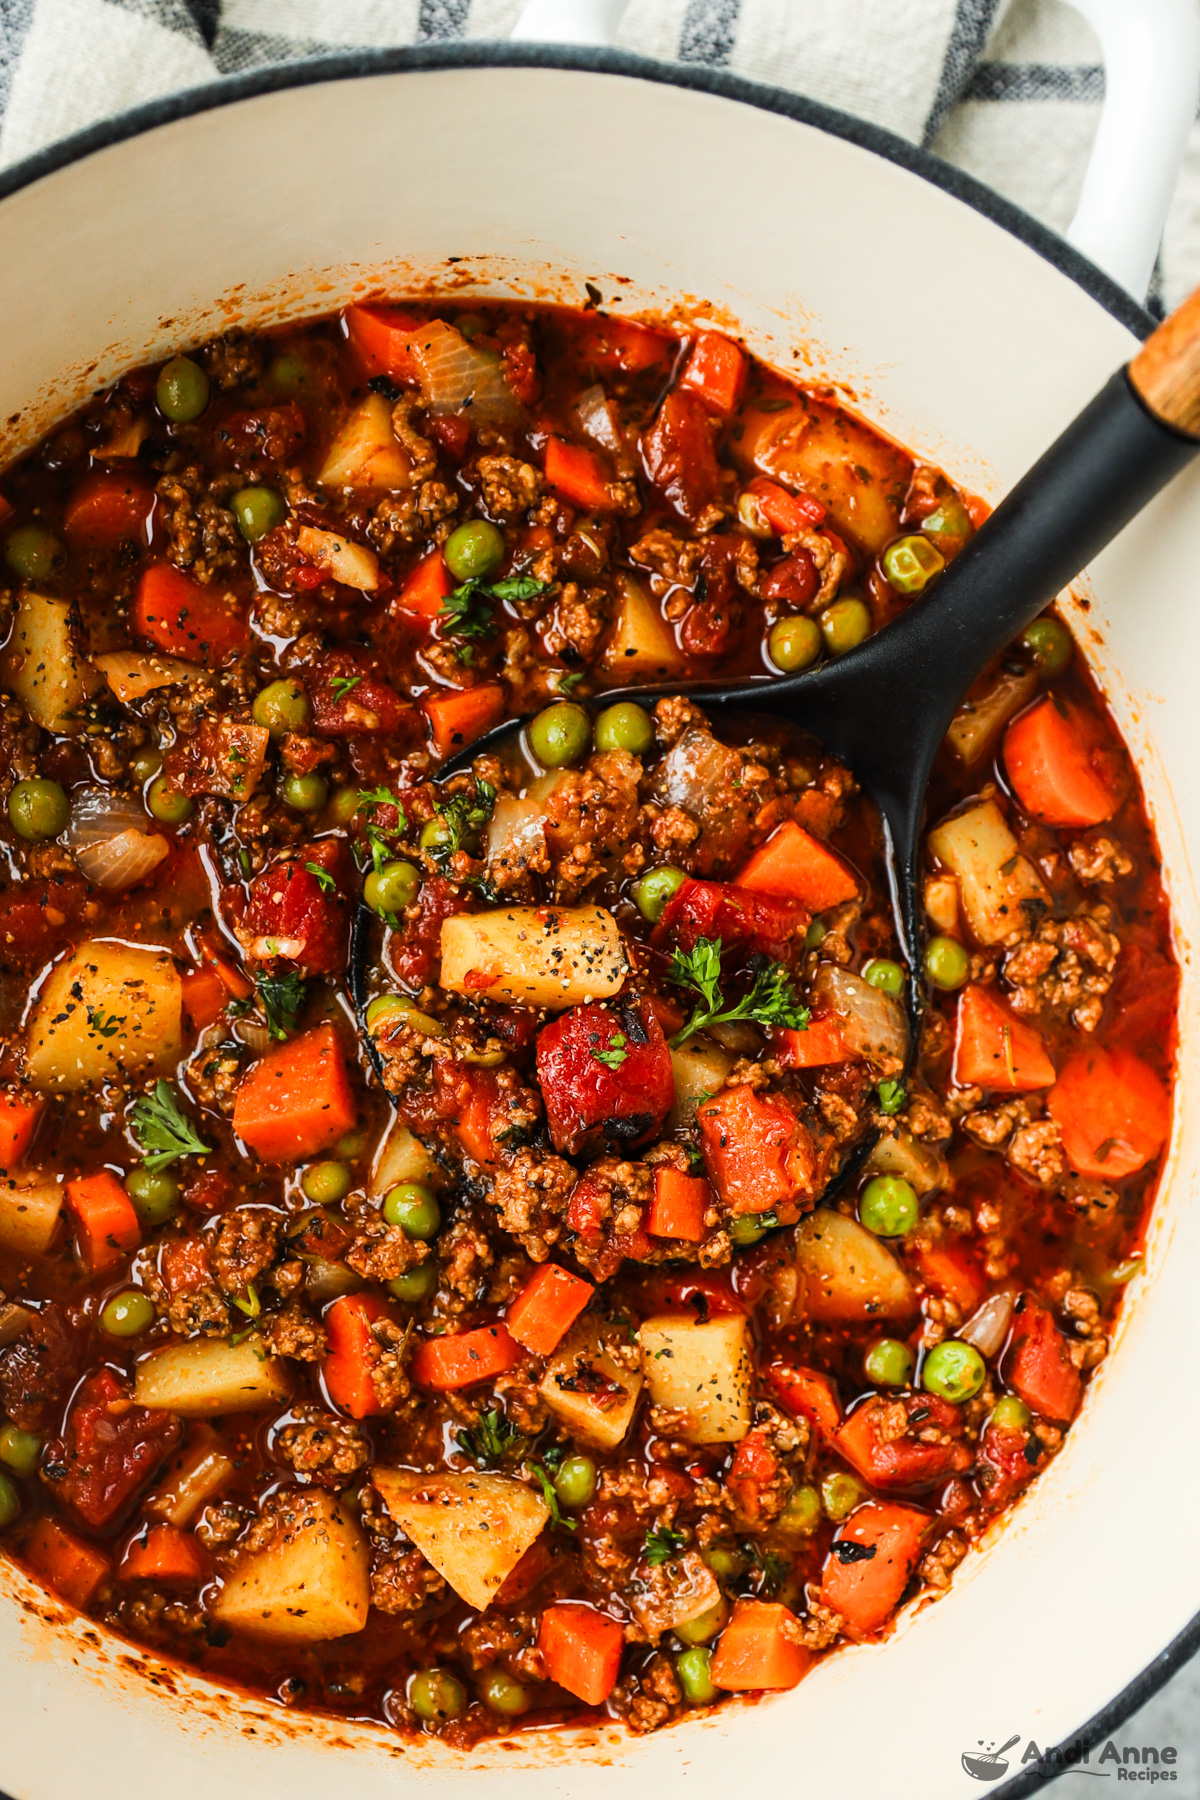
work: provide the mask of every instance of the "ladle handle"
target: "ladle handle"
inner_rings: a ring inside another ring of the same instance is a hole
[[[1200,440],[1200,292],[1199,288],[1155,330],[1129,365],[1130,383],[1149,412],[1159,421],[1190,438]]]

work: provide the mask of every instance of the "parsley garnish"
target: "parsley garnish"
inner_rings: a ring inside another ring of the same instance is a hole
[[[115,1018],[110,1014],[106,1016],[102,1009],[88,1008],[87,1019],[89,1027],[105,1039],[112,1038],[126,1022],[126,1017]]]
[[[146,1169],[156,1174],[181,1157],[208,1154],[212,1148],[198,1138],[190,1120],[181,1113],[174,1089],[166,1080],[158,1079],[151,1095],[140,1099],[132,1109],[131,1120],[134,1132],[143,1151]]]
[[[458,793],[444,803],[435,805],[435,815],[442,828],[438,841],[425,846],[436,864],[443,866],[460,850],[467,847],[465,841],[484,826],[490,817],[496,798],[496,788],[486,781],[477,779],[473,794]]]
[[[310,860],[305,862],[305,869],[317,880],[322,892],[326,893],[334,891],[336,887],[336,883],[331,873],[321,865]]]
[[[744,1020],[763,1025],[776,1025],[801,1030],[808,1026],[810,1011],[797,1000],[788,971],[782,964],[768,962],[758,968],[750,991],[731,1006],[726,1003],[721,987],[721,940],[700,938],[689,952],[674,951],[669,977],[677,985],[692,988],[700,997],[687,1024],[669,1042],[674,1049],[700,1030],[715,1024]]]
[[[438,614],[438,620],[444,636],[456,640],[460,646],[458,653],[460,661],[469,665],[474,655],[472,644],[490,636],[495,628],[494,613],[496,602],[522,601],[534,598],[546,590],[547,584],[530,577],[513,577],[494,583],[488,583],[477,577],[468,579],[446,597]]]
[[[543,1497],[550,1511],[551,1523],[554,1528],[573,1531],[577,1530],[577,1521],[566,1517],[561,1512],[557,1493],[546,1469],[540,1462],[529,1462],[529,1467],[537,1480],[542,1491]]]
[[[613,1070],[618,1069],[628,1057],[627,1038],[623,1033],[618,1032],[612,1039],[610,1048],[605,1050],[591,1049],[592,1058]]]
[[[247,1284],[244,1297],[233,1297],[233,1304],[252,1321],[257,1320],[261,1313],[261,1302],[255,1284],[251,1282]]]
[[[757,1592],[770,1596],[777,1592],[787,1575],[789,1566],[785,1558],[773,1551],[764,1551],[755,1540],[747,1540],[744,1547],[759,1572],[760,1577]]]
[[[571,694],[584,678],[584,671],[576,671],[560,676],[555,692],[561,694]]]
[[[361,811],[364,807],[389,806],[395,809],[397,816],[397,829],[403,831],[407,825],[405,810],[399,798],[386,787],[380,786],[370,790],[359,790],[357,811]]]
[[[685,1539],[683,1534],[667,1526],[658,1526],[646,1534],[644,1550],[645,1561],[652,1566],[658,1566],[668,1561],[682,1549]]]
[[[879,1108],[887,1116],[894,1116],[903,1108],[907,1097],[904,1082],[891,1077],[878,1083]]]
[[[520,1441],[520,1434],[503,1417],[497,1408],[493,1408],[482,1414],[474,1427],[463,1429],[456,1434],[456,1441],[460,1449],[482,1468],[500,1462],[508,1451]]]
[[[258,990],[272,1038],[285,1039],[298,1023],[307,1000],[307,987],[305,981],[293,971],[282,975],[259,977],[257,983]]]
[[[363,680],[363,676],[359,674],[351,677],[332,677],[329,684],[335,699],[339,702],[345,700],[352,690]]]

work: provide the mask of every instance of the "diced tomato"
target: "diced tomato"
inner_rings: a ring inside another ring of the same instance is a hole
[[[785,1690],[795,1687],[812,1666],[813,1654],[794,1640],[799,1623],[789,1609],[779,1603],[739,1598],[730,1621],[717,1642],[710,1669],[713,1684],[728,1691],[756,1691]]]
[[[107,547],[123,540],[144,536],[146,525],[154,506],[154,494],[143,482],[130,475],[113,472],[97,472],[86,477],[72,495],[64,511],[63,530],[69,543],[80,548]]]
[[[931,1486],[972,1466],[973,1453],[961,1440],[965,1425],[958,1408],[935,1396],[921,1393],[898,1400],[876,1396],[869,1397],[850,1414],[833,1441],[838,1452],[874,1486],[887,1489],[915,1489]],[[890,1437],[891,1412],[896,1405],[903,1405],[909,1416],[909,1426],[903,1437]],[[921,1442],[921,1432],[935,1429],[940,1436],[937,1442]],[[885,1419],[889,1426],[889,1434],[880,1429]]]
[[[390,604],[392,611],[432,621],[437,617],[450,593],[454,590],[455,582],[448,570],[441,547],[435,547],[417,563]]]
[[[1067,1354],[1066,1341],[1049,1311],[1029,1292],[1018,1300],[1002,1367],[1004,1378],[1032,1410],[1058,1423],[1070,1422],[1078,1409],[1082,1391],[1081,1376]]]
[[[538,1268],[517,1297],[509,1305],[506,1317],[508,1329],[517,1342],[538,1356],[550,1355],[586,1306],[595,1291],[593,1284],[578,1277],[556,1264],[544,1263]]]
[[[745,945],[748,949],[779,957],[792,939],[803,936],[811,919],[803,905],[777,897],[756,893],[738,885],[688,878],[669,899],[655,932],[655,942],[690,950],[700,938],[720,938],[723,946]]]
[[[929,1514],[888,1501],[871,1502],[859,1507],[839,1530],[824,1567],[821,1594],[822,1603],[841,1615],[851,1637],[871,1636],[885,1625],[897,1607],[919,1558],[924,1538],[934,1522]]]
[[[382,303],[365,303],[348,307],[343,316],[349,342],[369,375],[385,375],[400,385],[419,383],[419,369],[409,347],[412,337],[419,332],[424,322],[414,314],[400,307]]]
[[[712,412],[723,418],[729,417],[737,409],[745,383],[748,361],[745,351],[732,340],[717,332],[701,332],[695,339],[680,379],[680,385],[697,395]]]
[[[206,968],[189,972],[181,978],[183,1008],[188,1023],[193,1032],[201,1032],[216,1021],[225,1010],[228,1000],[226,989],[215,969]]]
[[[792,1366],[778,1360],[768,1365],[764,1372],[781,1405],[794,1416],[801,1416],[809,1420],[826,1441],[832,1441],[841,1426],[841,1408],[836,1386],[831,1376],[800,1366]]]
[[[636,374],[660,365],[667,366],[674,356],[677,340],[667,332],[632,321],[597,313],[580,328],[579,340],[581,357],[598,371],[618,370],[627,374]]]
[[[268,1162],[298,1162],[329,1148],[355,1124],[356,1110],[341,1047],[334,1026],[325,1023],[265,1053],[240,1081],[234,1097],[233,1124],[235,1131],[259,1157]]]
[[[236,453],[255,456],[270,461],[281,461],[292,458],[304,444],[306,436],[306,420],[300,406],[294,401],[233,413],[217,429],[217,440]]]
[[[764,1212],[791,1199],[810,1185],[816,1166],[810,1134],[784,1100],[761,1096],[747,1086],[731,1087],[699,1105],[695,1114],[708,1173],[719,1194],[735,1215]]]
[[[42,964],[73,937],[88,900],[89,890],[83,880],[73,877],[62,877],[49,881],[24,881],[5,890],[3,915],[0,919],[0,969],[11,971]]]
[[[764,599],[781,601],[799,610],[806,608],[818,592],[820,580],[814,559],[809,550],[801,548],[773,564],[760,583],[760,593]]]
[[[989,1420],[981,1436],[975,1479],[989,1510],[998,1511],[1009,1504],[1038,1471],[1045,1458],[1045,1450],[1036,1434],[1024,1428],[1006,1429]]]
[[[61,1438],[48,1446],[42,1468],[58,1501],[71,1507],[86,1524],[99,1529],[111,1525],[180,1439],[180,1419],[164,1411],[132,1405],[125,1387],[112,1370],[103,1366],[90,1375],[77,1392]]]
[[[410,706],[389,683],[376,676],[346,651],[323,658],[311,674],[308,685],[313,717],[311,729],[325,737],[356,737],[366,734],[388,734],[396,731],[406,717],[412,717]]]
[[[648,1004],[632,999],[573,1007],[542,1030],[537,1043],[537,1074],[552,1140],[558,1152],[573,1156],[602,1142],[610,1149],[630,1149],[659,1135],[676,1097],[671,1056],[659,1022]]]
[[[426,425],[427,433],[434,438],[453,461],[460,462],[465,458],[471,434],[470,418],[462,414],[451,414],[428,418]]]
[[[783,823],[751,857],[738,876],[738,886],[760,894],[786,897],[794,905],[805,907],[812,913],[818,913],[855,898],[859,891],[859,883],[851,871],[822,841],[806,831],[792,819]]]
[[[339,840],[327,839],[305,847],[287,861],[277,861],[253,880],[241,922],[243,931],[261,942],[259,952],[291,962],[313,974],[336,973],[345,967],[348,945],[349,923],[346,897],[351,880],[346,848]],[[313,870],[322,871],[325,881]]]
[[[579,1236],[582,1244],[577,1253],[597,1281],[608,1280],[624,1260],[643,1261],[653,1249],[643,1216],[632,1230],[618,1232],[613,1228],[608,1207],[611,1197],[610,1189],[599,1176],[589,1171],[582,1176],[571,1193],[566,1214],[567,1227]]]
[[[494,1324],[463,1333],[428,1339],[419,1344],[412,1360],[412,1376],[418,1385],[437,1391],[452,1391],[468,1387],[504,1372],[520,1361],[524,1352],[503,1324]]]
[[[750,480],[745,491],[753,498],[753,509],[762,525],[781,537],[821,527],[826,517],[826,508],[821,502],[805,493],[795,494],[766,477],[758,476]]]
[[[1055,1081],[1055,1071],[1040,1035],[1030,1024],[1017,1018],[990,988],[973,984],[963,988],[958,999],[953,1077],[956,1084],[1012,1092],[1027,1092],[1049,1087]]]
[[[772,1046],[776,1059],[783,1067],[804,1068],[827,1066],[854,1060],[856,1056],[845,1043],[836,1019],[828,1017],[811,1017],[804,1030],[779,1027],[772,1029]]]
[[[244,646],[247,640],[246,620],[226,602],[224,588],[206,588],[167,562],[148,566],[140,579],[133,611],[133,623],[137,633],[170,655],[214,668]]]
[[[433,980],[440,960],[441,925],[444,919],[469,909],[469,898],[461,888],[439,876],[434,876],[423,882],[417,897],[417,917],[405,924],[402,932],[392,934],[386,948],[386,958],[398,979],[407,987],[418,988]]]
[[[913,1252],[913,1263],[922,1281],[937,1294],[951,1300],[966,1319],[981,1304],[988,1291],[988,1284],[976,1257],[963,1245],[939,1244]]]
[[[1097,1048],[1079,1053],[1068,1060],[1046,1098],[1047,1111],[1059,1126],[1068,1163],[1080,1174],[1116,1181],[1139,1171],[1159,1153],[1170,1130],[1170,1093],[1153,1069],[1126,1050]]]
[[[750,1520],[759,1520],[763,1515],[764,1492],[778,1479],[779,1459],[772,1446],[768,1433],[754,1428],[738,1442],[725,1485],[743,1514]]]
[[[494,1071],[450,1066],[444,1073],[437,1071],[434,1078],[454,1091],[454,1106],[451,1115],[455,1133],[467,1155],[484,1170],[495,1170],[504,1159],[500,1139],[508,1122],[507,1102],[502,1095]]]
[[[677,388],[667,393],[651,426],[641,435],[641,454],[647,478],[663,497],[686,520],[694,524],[706,507],[715,502],[721,490],[720,471],[716,460],[711,417],[699,399]]]
[[[36,1313],[16,1341],[0,1352],[0,1407],[21,1430],[41,1432],[56,1424],[78,1376],[85,1341],[72,1327],[62,1306],[52,1302]]]
[[[663,1165],[656,1168],[654,1193],[647,1220],[647,1228],[651,1236],[688,1242],[699,1242],[708,1234],[705,1219],[714,1202],[713,1190],[705,1178],[686,1175],[671,1165]]]
[[[647,1306],[651,1312],[677,1310],[685,1312],[702,1321],[710,1317],[745,1315],[747,1309],[732,1288],[728,1274],[714,1271],[693,1270],[687,1273],[664,1270],[649,1275],[643,1284]]]
[[[624,1632],[621,1625],[584,1604],[568,1602],[549,1606],[541,1617],[538,1644],[548,1678],[589,1706],[601,1706],[616,1684],[624,1642]]]
[[[163,1281],[172,1299],[187,1292],[193,1292],[212,1282],[213,1274],[205,1242],[199,1237],[176,1237],[165,1240],[159,1252],[159,1270]]]

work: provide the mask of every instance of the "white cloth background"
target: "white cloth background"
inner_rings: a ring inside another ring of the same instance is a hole
[[[712,65],[796,91],[876,122],[973,173],[1052,227],[1063,229],[1072,214],[1103,95],[1099,48],[1089,28],[1060,0],[631,0],[617,39],[620,46],[655,58]],[[357,47],[507,36],[521,8],[521,0],[0,0],[0,165],[13,162],[86,125],[146,100],[256,66]],[[1120,1742],[1179,1747],[1181,1792],[1200,1794],[1200,1664],[1192,1664],[1117,1735]],[[1179,300],[1200,281],[1200,134],[1195,129],[1150,293],[1156,311]]]

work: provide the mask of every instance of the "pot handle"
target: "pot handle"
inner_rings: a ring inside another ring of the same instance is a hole
[[[1068,0],[1099,35],[1105,67],[1106,95],[1075,214],[1066,238],[1139,300],[1145,298],[1200,95],[1200,22],[1194,0]],[[512,33],[513,39],[596,44],[611,43],[629,0],[527,0]]]
[[[1145,299],[1200,95],[1200,20],[1193,0],[1067,0],[1093,28],[1100,40],[1105,70],[1106,95],[1074,217],[1066,233],[1067,240],[1140,301]]]

